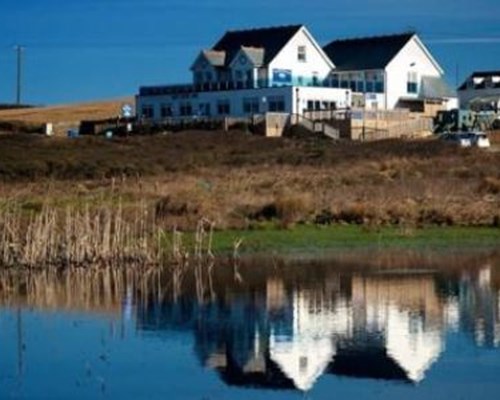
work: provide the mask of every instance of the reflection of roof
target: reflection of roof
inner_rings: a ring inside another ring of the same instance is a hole
[[[322,375],[331,361],[335,354],[335,347],[332,339],[326,336],[318,337],[313,336],[307,337],[289,338],[289,340],[280,340],[271,335],[270,342],[270,349],[271,359],[277,364],[287,377],[291,379],[297,388],[303,391],[310,390],[313,386],[318,378]]]
[[[365,378],[389,380],[398,380],[410,383],[406,373],[387,353],[385,349],[376,347],[360,350],[342,349],[338,349],[334,360],[330,365],[328,369],[328,373],[356,378]]]
[[[244,372],[229,356],[227,360],[227,366],[224,368],[218,368],[218,372],[222,380],[228,385],[241,387],[252,388],[279,389],[286,390],[294,390],[295,386],[292,380],[285,376],[272,360],[266,355],[265,360],[265,369],[261,372],[251,371],[253,372]]]
[[[424,379],[425,373],[438,358],[442,350],[441,338],[438,330],[435,326],[435,330],[429,329],[422,320],[415,320],[408,311],[401,311],[394,307],[389,312],[388,324],[386,328],[386,345],[387,353],[399,364],[402,369],[406,371],[408,378],[415,382],[419,382]]]
[[[383,36],[337,40],[333,41],[324,47],[324,51],[335,65],[337,70],[355,70],[384,69],[414,35],[413,32],[400,34]]]
[[[274,58],[289,41],[302,27],[302,25],[295,25],[291,26],[275,27],[226,32],[224,36],[213,46],[213,50],[222,51],[226,52],[227,56],[225,61],[227,66],[232,61],[239,50],[243,47],[250,47],[261,48],[265,51],[263,63],[267,64],[274,59]]]

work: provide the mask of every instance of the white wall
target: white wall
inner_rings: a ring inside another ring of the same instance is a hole
[[[136,103],[136,115],[140,117],[142,114],[142,106],[147,105],[153,106],[154,112],[154,121],[160,121],[161,117],[160,112],[161,104],[173,104],[174,116],[178,116],[180,104],[184,102],[189,102],[193,110],[193,115],[198,115],[199,104],[209,103],[211,110],[211,117],[218,117],[217,106],[219,100],[228,100],[230,103],[230,116],[235,117],[243,117],[249,115],[243,111],[243,99],[248,98],[254,98],[258,99],[259,107],[259,113],[264,113],[269,111],[269,102],[270,98],[278,96],[283,97],[285,104],[285,113],[297,113],[297,104],[301,113],[307,106],[307,101],[336,102],[338,107],[345,107],[346,101],[350,102],[351,98],[351,94],[349,90],[346,97],[346,89],[339,89],[319,87],[295,87],[289,86],[282,87],[226,91],[221,91],[194,93],[189,95],[180,95],[174,96],[170,95],[156,96],[137,96]],[[297,96],[298,95],[299,103],[297,103]]]
[[[269,72],[268,75],[270,83],[273,77],[273,69],[284,69],[292,71],[293,84],[298,86],[297,77],[302,76],[304,80],[304,84],[308,84],[311,80],[314,72],[316,72],[320,83],[326,78],[332,69],[332,65],[317,43],[310,37],[305,28],[302,28],[277,55],[269,65]],[[306,46],[306,62],[298,61],[298,46]]]
[[[414,36],[403,48],[389,64],[386,68],[386,85],[385,89],[387,94],[387,109],[394,109],[400,97],[412,98],[417,98],[420,89],[422,76],[429,76],[440,77],[441,73],[440,68],[434,64],[418,42]],[[416,94],[408,93],[407,88],[408,74],[411,70],[417,72],[417,80],[419,86]]]
[[[308,101],[321,102],[335,102],[338,108],[344,108],[351,105],[352,95],[351,91],[347,89],[330,88],[320,87],[295,87],[292,93],[293,99],[292,113],[301,114],[307,107]],[[297,101],[297,96],[298,98],[298,104]]]

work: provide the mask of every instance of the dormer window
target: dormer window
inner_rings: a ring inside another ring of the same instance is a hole
[[[297,51],[297,57],[298,61],[302,62],[306,62],[307,61],[306,50],[306,46],[300,45],[302,46],[298,46]]]

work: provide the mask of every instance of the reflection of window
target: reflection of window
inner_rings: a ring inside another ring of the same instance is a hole
[[[408,73],[407,88],[407,92],[410,93],[417,93],[418,89],[417,77],[417,73],[412,71]]]
[[[273,96],[268,98],[268,111],[273,112],[280,112],[285,111],[285,101],[283,96]]]
[[[257,98],[247,98],[243,99],[243,109],[244,113],[249,114],[259,113],[259,99]]]
[[[298,61],[305,62],[306,60],[306,46],[298,46],[298,50],[297,57]]]
[[[229,115],[230,113],[230,104],[228,100],[221,100],[217,102],[217,113],[220,115]]]
[[[154,116],[154,109],[152,105],[143,105],[141,111],[142,117],[148,119],[152,119]]]
[[[301,356],[299,360],[299,369],[302,373],[303,372],[307,371],[308,367],[308,358],[303,356]]]

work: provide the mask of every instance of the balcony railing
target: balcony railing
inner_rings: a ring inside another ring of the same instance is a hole
[[[256,81],[225,81],[208,83],[154,86],[141,87],[139,91],[139,96],[152,96],[175,95],[193,95],[202,92],[214,92],[238,90],[266,88],[288,86],[311,87],[331,87],[327,82],[317,81],[310,79],[293,79],[289,82],[285,83],[269,81],[268,79],[261,79]]]

